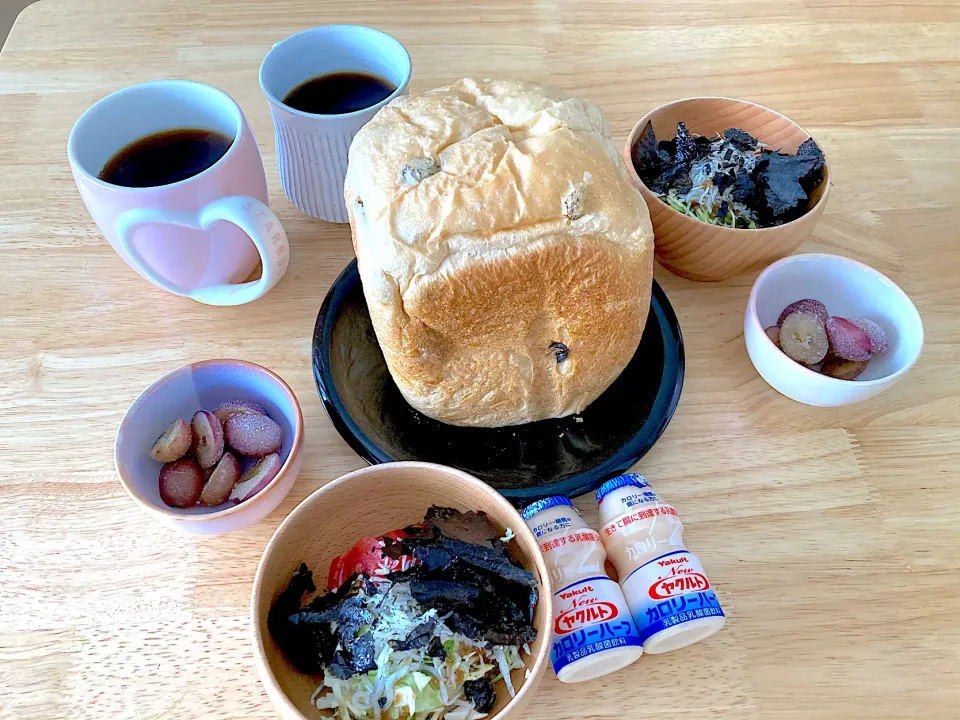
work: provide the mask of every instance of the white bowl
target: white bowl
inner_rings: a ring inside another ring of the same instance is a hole
[[[745,343],[751,360],[759,373],[774,389],[796,401],[810,405],[829,407],[846,405],[866,400],[875,396],[899,381],[918,360],[923,346],[923,325],[917,309],[905,293],[887,277],[866,265],[847,258],[826,254],[802,254],[788,257],[774,263],[759,275],[751,291],[745,314]],[[766,335],[764,328],[775,324],[782,310],[791,303],[804,298],[820,300],[831,315],[852,318],[864,317],[874,320],[887,332],[891,348],[886,354],[874,356],[861,376],[852,381],[835,379],[815,372],[790,359]]]

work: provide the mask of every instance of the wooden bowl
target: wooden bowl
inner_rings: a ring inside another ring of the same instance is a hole
[[[488,720],[522,719],[524,708],[531,699],[547,666],[553,622],[551,580],[535,537],[512,505],[493,489],[467,473],[439,465],[415,462],[398,462],[367,467],[337,479],[310,495],[284,520],[268,544],[259,563],[252,592],[251,615],[256,666],[267,693],[284,719],[299,720],[332,716],[332,711],[318,711],[309,701],[323,677],[300,674],[286,659],[267,630],[267,615],[273,603],[301,562],[308,563],[318,587],[324,587],[331,560],[349,549],[364,536],[375,536],[422,520],[427,509],[434,504],[456,508],[462,511],[484,511],[496,525],[513,529],[517,538],[509,545],[518,560],[538,577],[540,597],[534,618],[539,637],[524,660],[530,673],[527,679],[523,669],[514,670],[511,678],[517,693],[512,700],[502,683],[498,684],[498,698]]]
[[[652,110],[637,123],[624,146],[623,155],[632,181],[647,202],[655,234],[656,257],[660,264],[681,277],[701,281],[719,281],[789,255],[809,237],[824,211],[830,184],[829,164],[825,162],[823,179],[812,194],[813,206],[801,217],[779,226],[754,230],[719,227],[690,217],[673,209],[648,189],[637,174],[633,161],[633,149],[647,123],[651,122],[658,141],[675,138],[677,122],[683,121],[692,133],[709,136],[733,127],[744,130],[773,149],[793,153],[811,134],[781,114],[762,106],[742,100],[716,97],[699,97],[674,101]]]

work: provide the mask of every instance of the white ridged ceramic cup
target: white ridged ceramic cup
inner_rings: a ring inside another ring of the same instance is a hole
[[[306,30],[275,44],[262,62],[259,75],[261,87],[269,102],[275,128],[277,163],[282,187],[289,200],[304,213],[325,221],[341,223],[348,222],[343,193],[349,146],[359,129],[373,117],[379,109],[396,97],[406,93],[412,67],[410,57],[403,45],[391,36],[372,28],[349,25],[329,25]],[[282,102],[289,92],[305,81],[321,75],[346,71],[365,72],[382,77],[396,86],[396,90],[382,101],[365,109],[343,114],[318,115],[293,109]]]

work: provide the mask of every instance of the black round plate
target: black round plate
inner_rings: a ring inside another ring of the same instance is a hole
[[[374,464],[402,460],[428,461],[458,468],[477,476],[518,504],[555,494],[576,496],[593,490],[605,480],[627,470],[652,447],[670,421],[680,397],[684,370],[683,342],[676,315],[659,285],[654,281],[650,313],[638,350],[618,379],[580,415],[502,428],[464,428],[441,423],[418,412],[406,402],[389,374],[374,332],[354,259],[329,289],[316,321],[313,342],[313,368],[318,391],[329,416],[339,433],[361,457]]]

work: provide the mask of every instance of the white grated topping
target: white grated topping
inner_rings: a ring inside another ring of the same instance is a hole
[[[377,591],[369,596],[361,584],[357,593],[371,614],[370,632],[374,635],[378,670],[342,680],[326,673],[323,682],[311,696],[311,702],[319,709],[334,709],[339,720],[475,720],[487,716],[477,712],[471,703],[465,700],[464,681],[481,679],[497,667],[511,696],[516,693],[510,678],[510,670],[524,667],[518,646],[488,646],[454,632],[443,622],[450,614],[439,618],[436,609],[425,609],[413,599],[408,583],[392,584],[378,577],[370,577]],[[447,656],[445,660],[428,656],[425,648],[401,651],[392,649],[388,641],[406,639],[414,628],[435,618],[436,622],[433,634],[443,642]],[[420,711],[417,703],[429,705]],[[384,707],[380,705],[381,698],[385,698]],[[506,535],[514,537],[509,528]]]

